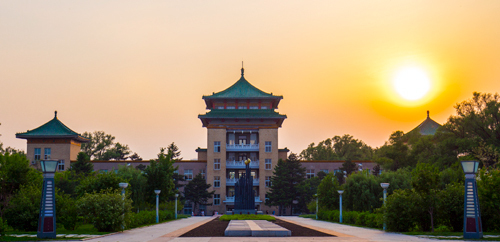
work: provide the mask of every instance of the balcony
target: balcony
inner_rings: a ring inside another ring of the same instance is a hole
[[[226,151],[259,151],[259,144],[226,144]]]
[[[226,186],[235,186],[235,185],[238,180],[237,178],[227,178],[226,181]],[[253,186],[259,186],[259,180],[258,178],[254,178],[253,181]]]
[[[246,165],[245,165],[244,161],[226,161],[226,168],[229,169],[245,169]],[[250,165],[250,168],[253,168],[258,169],[259,167],[259,162],[258,160],[254,161],[252,160],[249,165]]]
[[[225,203],[233,203],[235,202],[235,198],[234,196],[232,197],[227,197],[226,195],[226,200],[222,201]],[[255,202],[257,203],[261,203],[262,201],[260,200],[260,196],[256,196],[255,198]]]

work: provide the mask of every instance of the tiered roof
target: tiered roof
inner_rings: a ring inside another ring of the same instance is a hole
[[[420,134],[423,135],[434,135],[439,127],[441,127],[441,125],[429,117],[429,111],[427,111],[427,118],[419,125],[414,129],[411,131],[418,129]]]
[[[41,138],[69,138],[85,143],[90,141],[84,137],[72,130],[61,122],[57,117],[57,111],[55,111],[55,115],[53,119],[39,127],[35,129],[22,133],[17,133],[16,138],[26,139]]]

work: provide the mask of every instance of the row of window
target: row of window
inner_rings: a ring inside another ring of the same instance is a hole
[[[214,176],[214,188],[219,188],[221,183],[221,179],[220,176]],[[265,185],[266,187],[270,187],[271,185],[271,176],[266,176],[265,179]]]
[[[214,170],[220,170],[221,168],[221,159],[214,159]],[[265,170],[271,170],[272,168],[272,160],[270,159],[265,159]]]
[[[259,107],[257,106],[251,106],[247,107],[246,105],[241,105],[243,106],[238,106],[238,109],[259,109]],[[236,106],[231,105],[229,105],[225,107],[227,108],[225,109],[236,109]],[[261,106],[260,109],[268,109],[268,106]],[[224,109],[224,106],[218,106],[215,108],[220,109]]]
[[[37,161],[41,160],[41,148],[34,148],[34,160]],[[51,148],[44,148],[44,160],[48,160],[51,159]]]
[[[214,141],[214,152],[216,153],[220,153],[221,151],[221,142],[219,141]],[[269,153],[272,152],[272,142],[270,141],[265,141],[265,152]]]

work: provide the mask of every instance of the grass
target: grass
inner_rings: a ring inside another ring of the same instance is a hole
[[[249,214],[251,215],[246,214],[248,215],[224,215],[219,218],[219,220],[225,221],[236,220],[260,220],[275,221],[276,219],[275,217],[268,215],[257,215]]]
[[[299,215],[299,217],[305,218],[309,218],[316,219],[316,214],[301,214],[303,215]]]

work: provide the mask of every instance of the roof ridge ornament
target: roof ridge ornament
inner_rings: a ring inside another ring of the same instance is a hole
[[[430,113],[428,109],[427,111],[427,118],[429,118],[429,113]]]
[[[244,69],[243,60],[242,62],[241,75],[242,76],[244,76]]]
[[[57,118],[57,110],[53,113],[55,113],[55,117],[53,118]]]

